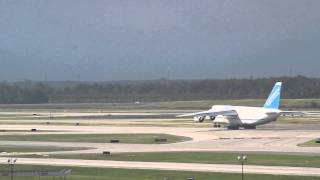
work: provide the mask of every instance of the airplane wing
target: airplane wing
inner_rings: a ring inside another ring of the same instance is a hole
[[[210,111],[205,111],[193,113],[185,114],[176,116],[178,117],[182,117],[199,116],[216,116],[220,115],[227,116],[238,116],[237,112],[234,110],[226,110],[218,111],[208,110]]]

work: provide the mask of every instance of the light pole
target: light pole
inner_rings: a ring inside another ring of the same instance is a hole
[[[238,156],[237,158],[240,163],[241,163],[242,169],[242,180],[244,180],[244,173],[243,169],[244,163],[247,159],[247,156],[245,155],[240,155],[242,156]]]
[[[11,180],[13,180],[13,177],[14,167],[17,161],[17,159],[15,158],[10,158],[9,160],[8,158],[8,162],[7,160],[9,167],[10,165],[10,170]]]

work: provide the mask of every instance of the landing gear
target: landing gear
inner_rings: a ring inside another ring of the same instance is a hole
[[[243,127],[246,129],[256,129],[256,126],[254,125],[244,125]]]
[[[216,123],[214,123],[213,126],[215,128],[221,128],[221,125]]]

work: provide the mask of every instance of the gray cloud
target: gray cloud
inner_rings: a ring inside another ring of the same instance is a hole
[[[77,80],[80,76],[81,80],[112,80],[135,79],[152,79],[164,77],[170,74],[171,78],[185,79],[247,77],[252,75],[256,77],[303,74],[309,76],[320,76],[319,71],[315,68],[320,65],[319,57],[320,33],[320,1],[314,0],[247,0],[243,1],[231,0],[203,0],[199,1],[185,0],[138,0],[134,1],[124,0],[58,0],[52,1],[28,0],[0,0],[0,80],[15,80],[26,79],[43,80],[46,73],[50,80]]]

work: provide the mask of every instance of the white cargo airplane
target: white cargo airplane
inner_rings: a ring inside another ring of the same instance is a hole
[[[266,124],[276,120],[280,115],[287,112],[279,110],[279,107],[281,91],[282,82],[276,82],[264,106],[262,107],[235,106],[225,105],[216,105],[212,106],[212,108],[207,111],[200,112],[181,115],[177,117],[183,117],[194,116],[194,122],[203,122],[208,116],[213,122],[215,127],[221,127],[222,124],[227,124],[228,129],[238,129],[242,127],[246,129],[255,129],[257,125]]]

